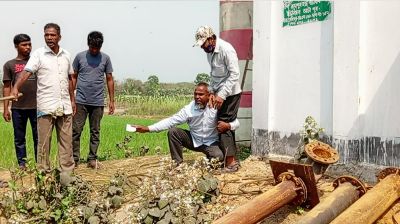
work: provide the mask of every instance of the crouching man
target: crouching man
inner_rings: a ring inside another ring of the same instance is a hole
[[[137,132],[141,133],[150,132],[158,132],[169,129],[168,132],[168,139],[170,151],[172,159],[178,164],[182,163],[183,159],[183,147],[194,151],[203,152],[209,159],[216,158],[222,162],[224,159],[224,155],[219,146],[219,140],[218,133],[223,133],[229,130],[236,130],[239,126],[239,122],[237,119],[230,123],[218,122],[217,117],[217,110],[207,105],[210,96],[207,83],[199,83],[196,87],[194,93],[194,100],[187,105],[178,112],[172,116],[147,127],[138,125],[135,126]],[[190,130],[185,130],[174,126],[182,124],[187,123]]]

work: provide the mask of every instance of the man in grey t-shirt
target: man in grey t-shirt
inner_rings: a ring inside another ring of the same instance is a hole
[[[114,83],[112,74],[113,70],[110,58],[108,55],[100,51],[103,43],[103,36],[101,32],[95,31],[89,33],[87,40],[89,48],[88,50],[81,52],[74,58],[73,65],[74,73],[71,78],[74,90],[76,87],[75,115],[73,119],[73,155],[76,166],[79,164],[80,156],[80,141],[81,133],[85,124],[86,118],[89,117],[90,133],[90,139],[88,160],[88,166],[92,168],[98,168],[96,163],[97,157],[97,152],[100,141],[100,123],[103,115],[104,105],[104,83],[106,78],[106,80],[109,96],[109,114],[113,114],[115,106],[114,103]]]

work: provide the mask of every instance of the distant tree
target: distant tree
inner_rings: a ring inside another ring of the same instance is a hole
[[[199,75],[198,73],[194,82],[196,85],[201,82],[204,82],[209,84],[210,82],[210,76],[206,73],[199,73]]]
[[[160,89],[160,85],[158,77],[156,75],[152,75],[148,77],[148,79],[145,83],[145,91],[147,95],[151,95],[154,96],[159,94]]]
[[[129,78],[125,80],[122,85],[123,87],[123,93],[126,95],[135,95],[140,94],[144,92],[144,86],[141,80],[131,79],[133,78]]]

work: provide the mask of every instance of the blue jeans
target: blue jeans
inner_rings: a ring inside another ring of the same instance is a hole
[[[26,140],[25,138],[26,134],[26,130],[28,119],[29,119],[31,126],[32,130],[32,134],[34,145],[35,161],[37,157],[37,145],[38,141],[37,126],[37,114],[36,109],[12,109],[12,118],[14,133],[14,142],[18,163],[20,166],[25,164],[27,155],[26,148]]]

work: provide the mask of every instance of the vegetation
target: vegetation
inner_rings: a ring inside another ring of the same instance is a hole
[[[133,209],[133,215],[132,219],[140,223],[209,223],[212,221],[214,216],[220,213],[206,208],[206,203],[215,202],[216,198],[219,194],[218,185],[218,180],[210,174],[213,166],[218,164],[204,158],[203,160],[197,160],[191,165],[184,163],[177,167],[169,160],[162,161],[163,165],[161,165],[151,178],[144,178],[142,182],[142,187],[139,191],[139,194],[143,200],[138,207]]]
[[[201,82],[210,83],[210,76],[208,74],[204,73],[199,73],[196,77],[195,81],[193,82],[196,84],[197,84]]]
[[[299,131],[300,135],[300,140],[297,149],[297,151],[294,157],[297,161],[304,159],[308,158],[307,157],[304,151],[304,146],[313,141],[318,140],[323,136],[324,130],[323,128],[320,128],[318,124],[312,116],[307,116],[303,125],[303,129]]]
[[[99,159],[104,160],[109,158],[112,153],[114,159],[120,158],[124,158],[124,152],[117,149],[116,144],[122,141],[126,135],[130,134],[125,131],[126,124],[131,124],[150,125],[165,117],[172,115],[178,111],[193,99],[193,83],[179,83],[175,84],[159,83],[157,76],[150,76],[146,82],[142,83],[140,80],[128,79],[123,82],[117,82],[116,87],[116,102],[117,108],[123,107],[126,115],[134,115],[132,116],[104,116],[101,125],[100,146],[98,152]],[[0,136],[2,136],[0,143],[0,149],[3,155],[0,161],[0,167],[6,169],[17,166],[14,146],[13,141],[13,134],[12,123],[6,123],[2,118],[0,121]],[[149,154],[155,154],[155,148],[158,147],[159,153],[168,154],[168,145],[165,131],[160,133],[142,134],[135,133],[131,134],[132,139],[128,146],[138,150],[144,146],[149,147]],[[88,153],[89,143],[89,126],[87,121],[81,139],[81,155],[85,160]],[[28,158],[33,158],[33,147],[32,134],[29,124],[27,130],[26,145],[27,143]],[[51,151],[51,161],[56,165],[57,146],[55,133],[53,133]]]
[[[119,170],[112,174],[110,179],[104,179],[100,185],[92,182],[85,181],[81,176],[69,173],[58,172],[57,168],[46,174],[37,169],[35,164],[32,160],[28,161],[27,170],[12,170],[9,191],[0,196],[0,209],[3,215],[9,223],[86,223],[90,224],[111,223],[169,223],[209,223],[221,214],[221,208],[210,206],[215,203],[219,194],[218,186],[219,182],[210,172],[219,164],[214,161],[209,161],[205,158],[198,158],[189,165],[185,163],[177,167],[175,163],[166,157],[154,157],[150,163],[142,162],[132,164],[133,169]],[[123,206],[123,217],[115,213]],[[96,177],[102,176],[99,172]]]
[[[149,125],[155,123],[158,119],[146,119],[136,118],[129,116],[109,116],[107,115],[103,117],[101,125],[100,145],[98,151],[99,160],[104,160],[110,158],[110,154],[112,154],[114,159],[125,158],[124,150],[118,150],[117,144],[124,140],[125,136],[132,136],[132,141],[127,145],[133,148],[135,152],[140,151],[141,147],[145,146],[149,147],[149,155],[157,154],[156,151],[157,146],[161,154],[169,154],[166,132],[154,133],[149,134],[129,133],[125,131],[126,124],[132,124]],[[17,163],[13,141],[13,133],[12,124],[1,121],[0,124],[0,133],[1,139],[0,150],[2,153],[2,157],[0,160],[0,167],[7,169],[11,167],[16,167]],[[89,129],[88,125],[85,125],[81,138],[81,155],[82,159],[86,159],[89,151]],[[33,158],[33,142],[30,127],[28,124],[27,133],[27,143],[28,158]],[[51,155],[51,160],[53,164],[57,164],[57,156],[56,158],[57,147],[55,131],[52,138]],[[188,128],[184,124],[183,128]]]
[[[0,209],[3,217],[13,223],[87,223],[91,224],[110,223],[118,223],[116,211],[123,206],[125,219],[137,223],[210,223],[222,213],[228,212],[229,206],[215,206],[219,192],[219,181],[211,174],[214,170],[222,165],[204,158],[177,165],[167,157],[151,157],[151,162],[134,164],[126,170],[118,170],[113,172],[109,182],[98,185],[92,184],[108,174],[100,172],[95,174],[96,180],[88,181],[79,176],[61,173],[56,168],[49,173],[44,173],[37,168],[33,158],[33,146],[31,128],[27,127],[27,145],[28,153],[27,170],[21,170],[17,168],[13,140],[12,124],[0,120],[0,136],[2,136],[0,147],[3,156],[0,160],[0,166],[11,170],[11,178],[8,191],[0,196]],[[193,99],[193,83],[185,83],[171,84],[159,83],[157,76],[152,75],[143,83],[139,80],[129,79],[117,84],[116,102],[118,109],[122,106],[125,111],[123,115],[104,116],[101,125],[100,146],[98,150],[99,160],[105,160],[127,158],[148,155],[162,155],[169,154],[166,132],[143,134],[125,132],[126,124],[150,125],[165,117],[175,113]],[[81,159],[85,161],[89,151],[89,125],[86,123],[81,138]],[[57,146],[55,132],[53,132],[51,156],[52,167],[57,167]],[[203,73],[196,77],[195,83],[210,81],[208,75]],[[243,159],[249,157],[250,151],[246,148],[241,148],[239,157]],[[188,125],[182,125],[183,129]]]
[[[72,177],[68,174],[62,173],[55,169],[48,175],[38,170],[35,163],[29,159],[26,172],[18,169],[11,171],[11,179],[9,183],[10,192],[1,196],[0,207],[5,217],[12,223],[73,223],[82,223],[85,219],[84,215],[72,215],[73,211],[70,206],[79,206],[89,204],[90,188],[90,184],[85,182],[80,177]],[[27,175],[33,181],[33,186],[23,181]]]

